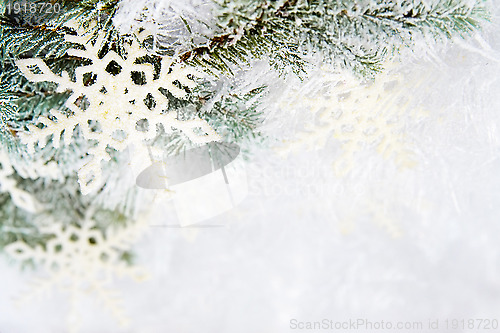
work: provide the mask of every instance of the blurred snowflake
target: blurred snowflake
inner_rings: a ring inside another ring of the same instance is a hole
[[[141,268],[129,265],[121,258],[142,233],[145,226],[145,222],[139,222],[120,229],[108,228],[105,233],[98,229],[95,222],[88,218],[80,227],[58,223],[53,224],[40,228],[40,233],[52,238],[43,246],[32,247],[22,241],[18,241],[9,245],[5,249],[7,254],[15,259],[23,262],[31,261],[40,266],[49,274],[45,277],[35,278],[29,291],[20,296],[17,300],[16,304],[23,304],[43,295],[53,288],[67,292],[70,300],[69,327],[70,332],[77,332],[80,324],[79,315],[77,308],[79,299],[87,293],[93,293],[96,297],[112,314],[122,325],[127,325],[128,319],[122,307],[119,293],[109,287],[113,276],[129,276],[139,281],[149,277]]]
[[[307,118],[300,131],[294,138],[289,140],[279,149],[281,153],[287,153],[303,147],[307,149],[323,149],[331,137],[341,142],[342,154],[336,161],[334,166],[336,173],[342,175],[352,170],[355,154],[365,149],[374,149],[385,158],[394,160],[399,167],[412,167],[415,162],[413,157],[411,143],[406,139],[405,130],[406,121],[410,117],[421,117],[424,113],[415,107],[415,99],[411,94],[412,90],[425,82],[425,74],[417,81],[407,82],[403,79],[403,75],[395,71],[394,66],[388,66],[387,70],[378,76],[374,82],[361,82],[353,76],[345,72],[335,72],[324,69],[318,77],[312,83],[298,89],[291,90],[282,101],[279,108],[289,110],[306,110]]]

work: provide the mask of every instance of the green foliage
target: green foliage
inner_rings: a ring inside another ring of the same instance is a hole
[[[95,203],[95,197],[81,195],[76,177],[68,177],[61,181],[49,181],[43,178],[34,180],[28,179],[23,179],[18,176],[12,176],[17,178],[19,188],[31,193],[44,209],[34,215],[15,206],[8,193],[0,193],[0,249],[16,241],[22,241],[32,247],[43,246],[52,236],[40,232],[40,227],[55,222],[67,225],[81,226],[87,218],[91,218],[96,222],[97,228],[104,233],[110,227],[124,227],[131,219],[123,210],[110,210]]]
[[[6,9],[0,17],[0,55],[1,63],[7,59],[16,59],[26,57],[62,58],[68,49],[75,46],[63,40],[65,34],[74,34],[74,30],[66,25],[71,21],[75,22],[95,41],[99,32],[106,32],[104,43],[111,44],[119,53],[123,53],[122,40],[112,23],[112,18],[117,8],[118,0],[109,0],[105,1],[91,0],[80,1],[68,0],[58,1],[61,11],[38,15],[36,20],[31,19],[29,13],[22,12],[15,16],[13,12],[7,13]],[[32,0],[27,3],[47,3],[43,0]],[[12,4],[13,0],[9,0]]]
[[[242,65],[249,65],[255,60],[260,59],[264,59],[270,56],[270,60],[273,67],[282,74],[286,74],[290,71],[299,76],[305,75],[305,63],[298,53],[298,44],[294,42],[290,42],[286,35],[286,31],[281,31],[265,30],[261,27],[256,27],[247,31],[245,35],[241,36],[229,34],[223,35],[213,39],[208,45],[200,47],[195,47],[191,50],[180,55],[180,60],[192,66],[200,66],[212,75],[219,76],[222,74],[233,74],[233,68],[241,68]]]
[[[179,56],[180,60],[194,66],[200,66],[210,73],[216,76],[223,74],[233,74],[233,68],[239,68],[243,65],[249,65],[257,59],[269,59],[272,66],[283,75],[292,72],[300,77],[305,76],[305,61],[300,57],[299,46],[296,39],[291,38],[290,31],[287,27],[277,27],[272,20],[267,20],[266,14],[274,12],[260,8],[263,2],[254,1],[240,5],[232,3],[221,3],[221,10],[219,26],[221,33],[212,38],[205,46],[193,46],[191,50],[183,53]],[[227,18],[224,4],[236,12],[243,8],[249,13],[250,18],[245,18],[245,13],[238,17],[242,19],[241,23]],[[226,19],[229,25],[224,25]]]
[[[15,113],[16,115],[17,110],[16,106],[9,101],[9,96],[5,96],[0,90],[0,136],[1,140],[5,145],[10,147],[15,144],[15,141],[13,135],[9,126],[10,121],[15,118]]]
[[[244,149],[250,145],[263,141],[264,139],[259,131],[259,127],[262,123],[263,113],[259,108],[259,102],[265,93],[265,87],[260,87],[244,93],[229,93],[218,96],[217,91],[208,81],[202,81],[195,90],[191,92],[187,100],[177,99],[168,93],[170,101],[170,112],[177,112],[179,119],[190,119],[195,116],[207,121],[216,132],[221,135],[223,142],[238,144]],[[179,132],[168,133],[161,132],[150,144],[163,150],[167,156],[178,155],[191,148],[195,147],[188,139]],[[234,88],[230,86],[227,90]]]
[[[229,93],[222,96],[218,100],[212,101],[211,108],[202,108],[198,113],[200,117],[204,119],[223,137],[225,142],[242,144],[244,143],[253,142],[261,137],[259,128],[263,120],[263,112],[259,110],[260,101],[265,92],[265,87],[260,87],[243,94]],[[210,101],[210,94],[206,94],[205,100]]]
[[[12,202],[9,195],[3,192],[0,196],[0,250],[3,250],[4,247],[19,240],[22,240],[29,244],[34,246],[43,244],[48,240],[47,236],[40,235],[32,214],[27,213],[27,212],[16,207]]]
[[[249,54],[254,57],[260,57],[264,54],[268,54],[274,66],[280,68],[286,68],[291,65],[286,61],[302,61],[318,54],[322,60],[350,70],[361,76],[370,78],[382,69],[382,63],[402,47],[411,46],[418,37],[430,37],[436,40],[458,36],[464,36],[479,28],[482,22],[489,18],[483,1],[471,2],[460,0],[441,0],[433,2],[415,1],[375,1],[365,0],[357,1],[319,0],[214,0],[218,5],[218,24],[222,33],[213,40],[211,46],[204,49],[200,48],[197,53],[209,55],[209,59],[199,60],[203,64],[216,64],[219,68],[220,59],[235,63],[237,59],[248,57],[244,51],[252,47],[265,45],[263,54]],[[292,52],[283,53],[283,48]],[[218,49],[213,51],[215,45]]]

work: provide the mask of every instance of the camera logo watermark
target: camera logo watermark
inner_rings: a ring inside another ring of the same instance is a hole
[[[175,156],[165,156],[151,164],[140,172],[136,178],[136,185],[144,189],[169,191],[171,197],[167,198],[163,204],[167,204],[167,200],[174,205],[180,227],[192,226],[228,211],[232,209],[242,201],[248,194],[247,178],[245,169],[239,158],[240,148],[236,144],[218,143],[209,143],[209,144],[187,150]]]

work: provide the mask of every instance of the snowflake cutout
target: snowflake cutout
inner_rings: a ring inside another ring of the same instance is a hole
[[[45,278],[37,278],[33,280],[31,290],[16,300],[18,305],[29,302],[54,288],[68,293],[70,302],[69,325],[71,331],[76,332],[80,324],[77,308],[79,299],[86,294],[93,293],[96,297],[112,314],[122,325],[128,325],[128,319],[121,305],[121,299],[119,293],[108,286],[114,276],[129,276],[139,281],[149,277],[140,267],[129,266],[120,259],[121,254],[130,249],[131,245],[142,234],[145,227],[145,222],[139,222],[121,229],[108,228],[105,233],[96,228],[96,223],[88,218],[80,227],[56,223],[40,228],[42,234],[54,236],[43,247],[38,245],[34,248],[21,241],[10,244],[5,249],[7,254],[19,261],[31,260],[42,267],[49,275]]]
[[[404,118],[415,115],[417,111],[408,112],[412,105],[413,101],[408,89],[408,85],[403,83],[402,75],[392,72],[389,65],[388,70],[377,77],[376,81],[364,84],[348,73],[323,71],[321,76],[316,82],[300,92],[293,90],[288,93],[280,106],[283,109],[307,109],[309,117],[302,131],[293,139],[280,148],[281,153],[286,153],[301,147],[306,147],[310,149],[318,149],[323,148],[328,140],[332,137],[338,140],[342,147],[342,154],[335,163],[334,167],[337,174],[344,175],[352,169],[355,154],[363,149],[373,147],[385,158],[393,158],[399,167],[411,167],[415,164],[411,151],[411,146],[406,139],[404,131]],[[412,82],[413,89],[423,82],[423,78],[418,82]]]
[[[139,42],[133,40],[131,44],[124,44],[128,56],[124,59],[111,50],[101,60],[98,55],[103,41],[102,36],[93,44],[84,37],[67,35],[65,40],[82,45],[86,50],[73,49],[67,50],[69,55],[90,60],[93,64],[76,68],[76,81],[72,81],[66,71],[60,76],[53,73],[42,59],[31,59],[19,60],[15,63],[28,80],[36,82],[47,81],[58,83],[57,91],[62,92],[70,90],[73,92],[64,105],[72,111],[73,115],[67,116],[55,109],[50,112],[55,121],[42,117],[39,122],[46,126],[41,129],[34,125],[28,126],[29,133],[20,133],[21,140],[27,145],[30,152],[34,151],[35,144],[43,147],[49,142],[45,140],[51,135],[53,147],[59,147],[61,139],[66,144],[73,134],[73,130],[78,126],[85,139],[94,140],[98,143],[88,151],[90,158],[78,172],[80,186],[82,194],[88,194],[98,189],[102,184],[102,176],[101,161],[107,161],[111,158],[106,149],[109,147],[121,152],[132,142],[150,139],[156,135],[157,125],[161,124],[166,132],[171,132],[175,129],[180,130],[193,142],[199,144],[220,140],[220,136],[203,119],[179,120],[174,112],[165,112],[168,107],[168,99],[159,89],[165,89],[177,98],[186,98],[186,91],[177,85],[193,88],[196,83],[189,77],[202,75],[193,69],[179,64],[174,64],[169,57],[162,57],[159,77],[155,79],[153,65],[148,63],[138,64],[137,59],[148,55],[147,51],[140,47]],[[139,128],[140,123],[146,121],[147,127]],[[154,100],[153,105],[147,105],[147,99]],[[134,79],[134,75],[142,77],[142,81]],[[81,103],[90,104],[82,110]],[[96,121],[99,126],[98,130],[94,128]],[[115,72],[108,69],[114,68]]]

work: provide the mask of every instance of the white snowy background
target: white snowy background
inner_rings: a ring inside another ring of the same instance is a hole
[[[413,164],[401,166],[391,157],[384,157],[368,144],[352,151],[352,166],[347,173],[339,174],[333,169],[346,148],[341,139],[331,138],[314,150],[298,145],[284,156],[283,149],[302,131],[292,122],[309,117],[307,109],[288,110],[285,102],[275,101],[266,132],[277,140],[268,148],[255,150],[246,166],[248,195],[236,208],[195,225],[182,228],[166,202],[158,209],[164,213],[153,215],[147,232],[135,246],[136,262],[150,271],[151,279],[137,284],[125,278],[115,280],[113,287],[121,291],[130,321],[129,327],[119,327],[113,317],[90,295],[79,304],[83,325],[80,331],[85,333],[246,332],[291,332],[290,320],[315,321],[326,319],[337,321],[364,318],[374,321],[422,321],[425,325],[429,319],[500,319],[500,32],[498,15],[484,32],[467,41],[444,48],[432,56],[419,59],[418,54],[395,70],[418,116],[406,118],[398,113],[399,128],[404,134],[404,147],[411,152]],[[0,333],[67,333],[66,319],[68,300],[63,293],[55,292],[20,308],[14,306],[12,299],[23,291],[36,272],[23,271],[3,259],[0,263]]]

